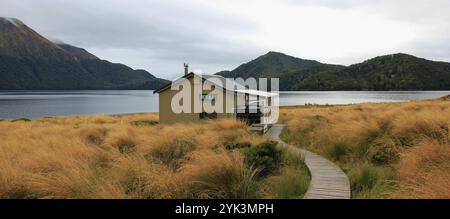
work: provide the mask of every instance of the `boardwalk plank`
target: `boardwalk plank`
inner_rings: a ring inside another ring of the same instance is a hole
[[[304,197],[306,199],[349,199],[351,195],[350,184],[348,178],[340,168],[332,162],[321,156],[309,151],[295,147],[284,142],[279,137],[284,126],[285,125],[276,124],[265,134],[277,141],[283,146],[296,153],[298,153],[304,156],[305,162],[311,173],[311,182],[309,188]]]

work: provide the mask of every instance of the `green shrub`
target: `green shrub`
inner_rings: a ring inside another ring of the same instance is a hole
[[[271,172],[275,170],[279,167],[281,160],[282,154],[282,150],[277,147],[278,143],[275,141],[267,141],[260,144],[244,149],[245,160],[247,164],[256,168],[260,169],[260,175],[266,175]]]
[[[19,121],[26,122],[30,122],[31,120],[27,118],[18,118],[11,121],[12,122],[21,122]]]
[[[159,122],[158,121],[150,120],[140,120],[136,121],[133,121],[129,124],[131,124],[135,126],[151,126],[159,124]]]
[[[396,161],[397,159],[398,161],[399,156],[398,152],[392,147],[386,146],[382,145],[384,146],[377,146],[373,147],[370,153],[370,158],[372,163],[379,165],[383,165],[391,163]]]
[[[237,143],[233,142],[226,142],[228,143],[224,143],[226,144],[224,145],[226,149],[230,150],[246,148],[251,147],[252,144],[248,142]]]

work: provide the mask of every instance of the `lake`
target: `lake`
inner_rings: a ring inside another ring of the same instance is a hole
[[[120,114],[127,113],[158,112],[158,95],[154,95],[152,91],[105,91],[91,90],[89,91],[0,91],[0,118],[18,118],[22,117],[31,118],[37,118],[47,116],[58,116],[92,114]],[[436,98],[446,95],[450,95],[450,91],[360,91],[356,92],[352,91],[321,91],[317,92],[303,91],[298,92],[280,92],[280,106],[312,104],[343,104],[373,102],[398,102],[411,100]]]

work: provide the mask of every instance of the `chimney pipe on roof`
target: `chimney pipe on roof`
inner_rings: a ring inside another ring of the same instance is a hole
[[[188,63],[184,63],[184,68],[185,74],[186,76],[189,72],[188,71],[188,66],[189,68]]]

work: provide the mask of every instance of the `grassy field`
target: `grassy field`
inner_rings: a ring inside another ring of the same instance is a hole
[[[305,192],[309,183],[309,176],[301,158],[283,151],[265,137],[249,132],[243,123],[231,120],[222,120],[193,124],[159,125],[157,113],[121,116],[80,116],[56,118],[45,118],[37,120],[20,119],[0,121],[0,198],[240,198],[300,198]]]
[[[392,103],[364,104],[341,106],[324,106],[288,107],[281,110],[281,123],[285,123],[287,127],[282,134],[282,139],[294,145],[314,151],[327,157],[340,165],[349,177],[351,182],[352,196],[356,198],[450,198],[450,140],[449,136],[450,116],[450,96],[438,100],[418,101],[403,103]]]
[[[157,114],[140,114],[121,116],[81,116],[54,118],[45,118],[37,120],[20,119],[0,121],[0,198],[301,198],[308,188],[310,177],[302,159],[279,148],[270,139],[251,133],[243,123],[231,120],[223,120],[192,124],[160,125]],[[281,136],[287,142],[314,151],[327,157],[342,167],[350,178],[353,198],[450,198],[450,147],[449,143],[450,107],[450,97],[437,100],[400,103],[366,104],[342,106],[315,106],[282,108],[280,122],[288,125]]]

